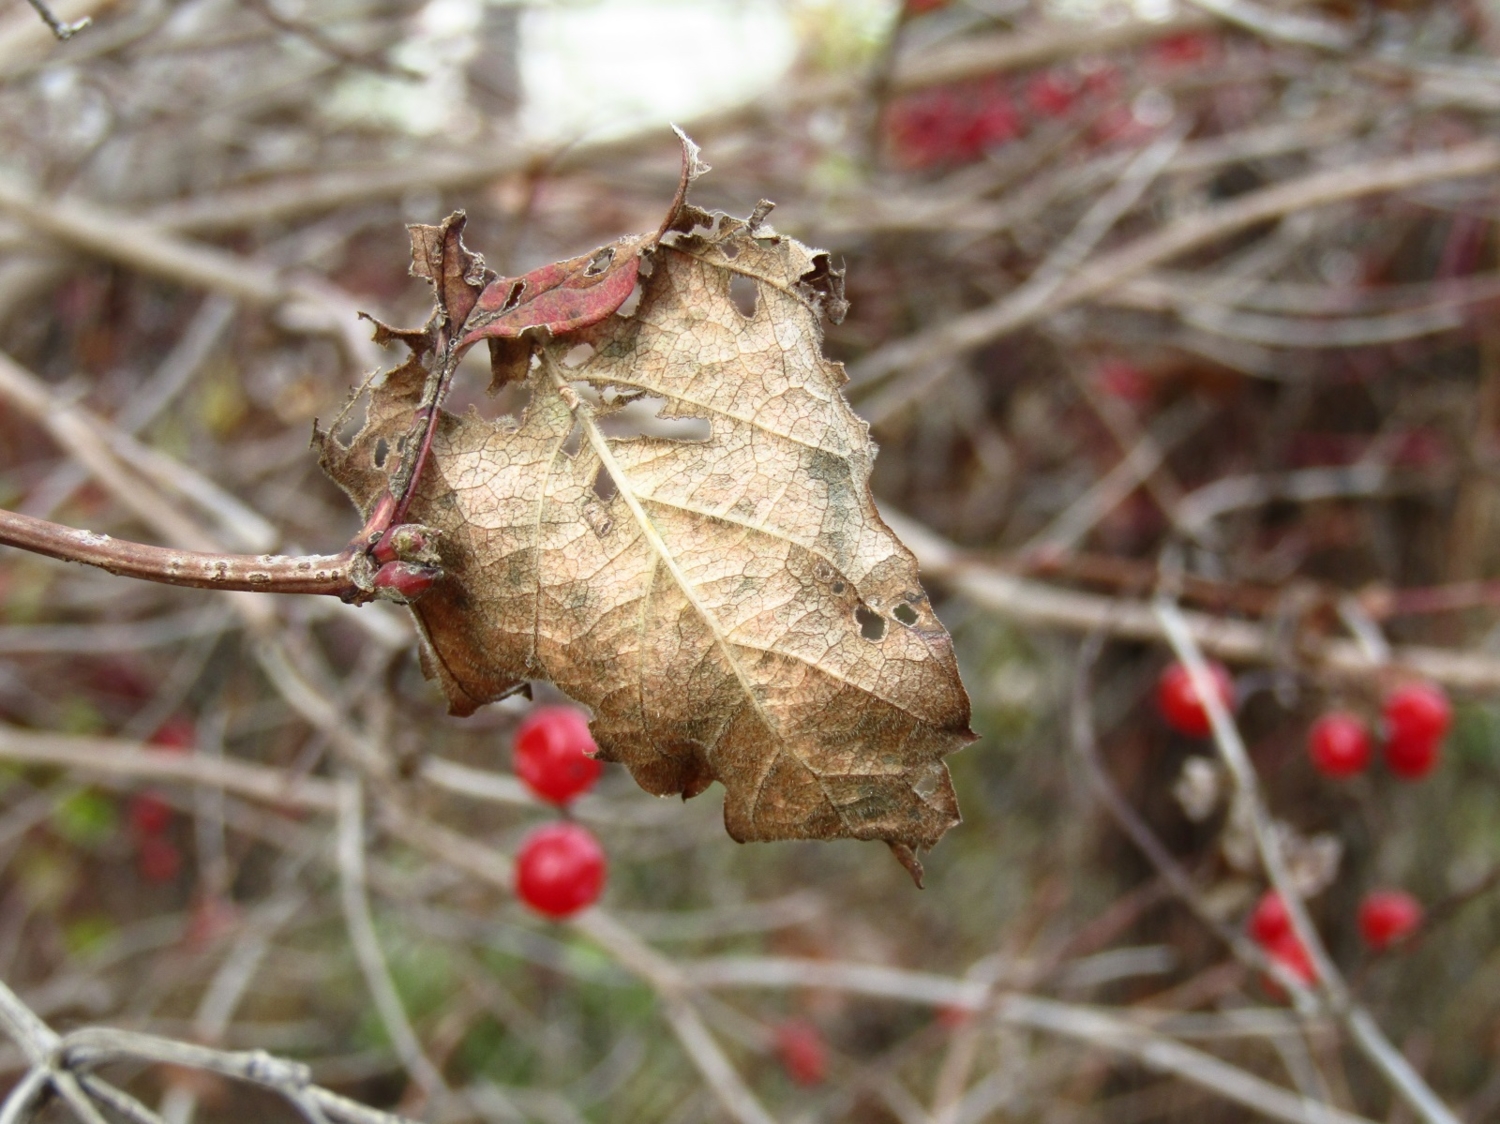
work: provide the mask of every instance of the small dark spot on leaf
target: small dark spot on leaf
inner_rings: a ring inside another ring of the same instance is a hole
[[[584,517],[599,538],[605,538],[613,528],[613,521],[598,503],[591,502],[585,505],[583,512]]]
[[[377,440],[373,454],[373,462],[376,468],[383,467],[388,455],[389,450],[389,446],[386,438],[380,436]]]
[[[855,617],[860,626],[862,636],[867,640],[876,641],[883,639],[886,629],[886,624],[884,618],[864,605],[859,605],[855,611]]]
[[[916,624],[919,617],[913,608],[907,603],[901,602],[893,609],[892,614],[898,621],[905,625],[910,626]]]
[[[832,586],[832,592],[836,594],[841,594],[845,592],[846,586],[844,582],[840,581],[835,581]]]

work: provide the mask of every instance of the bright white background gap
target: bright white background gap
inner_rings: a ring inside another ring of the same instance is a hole
[[[798,45],[793,23],[784,7],[773,0],[597,0],[591,3],[541,5],[526,10],[521,17],[520,68],[524,98],[520,119],[523,135],[538,142],[564,142],[622,134],[654,123],[682,119],[742,103],[770,89],[794,61]]]

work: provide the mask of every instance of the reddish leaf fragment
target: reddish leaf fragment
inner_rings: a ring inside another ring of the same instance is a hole
[[[594,324],[615,312],[629,296],[639,276],[641,252],[654,247],[655,236],[623,238],[579,257],[541,267],[519,278],[503,278],[489,284],[479,296],[457,342],[460,348],[468,348],[482,339],[515,338],[532,329],[543,328],[555,336]]]
[[[682,170],[673,202],[661,226],[653,234],[624,237],[575,258],[543,266],[520,277],[493,279],[478,296],[457,340],[461,351],[482,340],[517,339],[533,329],[544,329],[554,337],[600,323],[625,303],[639,280],[642,256],[655,250],[664,234],[682,227],[688,190],[693,180],[709,169],[699,159],[698,147],[678,129],[677,134],[682,145]],[[505,358],[514,364],[514,352],[503,352]],[[694,220],[702,213],[692,209]]]
[[[440,310],[446,314],[450,328],[455,330],[464,324],[482,291],[497,276],[486,265],[482,256],[469,251],[463,244],[462,233],[466,224],[466,214],[461,211],[452,214],[437,226],[413,224],[408,227],[412,250],[411,274],[429,281],[433,285]]]

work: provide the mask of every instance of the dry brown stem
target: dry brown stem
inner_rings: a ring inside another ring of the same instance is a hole
[[[272,555],[249,556],[186,551],[126,541],[0,509],[0,543],[50,557],[95,566],[115,575],[192,588],[269,593],[333,595],[350,601],[361,594],[351,574],[357,556],[350,553],[295,557]]]

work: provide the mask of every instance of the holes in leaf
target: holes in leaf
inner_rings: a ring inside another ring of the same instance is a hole
[[[531,398],[531,388],[523,381],[512,381],[505,384],[497,391],[493,384],[493,374],[487,349],[476,347],[467,352],[460,361],[458,373],[444,402],[444,410],[455,415],[463,415],[472,410],[477,416],[492,421],[507,419],[512,422],[520,418]]]
[[[533,395],[533,389],[529,384],[521,382],[512,382],[497,391],[487,391],[478,410],[480,415],[496,420],[503,418],[512,424],[517,424],[524,415]]]
[[[575,457],[580,450],[583,438],[583,430],[581,422],[575,420],[561,447],[562,454],[570,458]]]
[[[642,294],[642,286],[638,280],[628,297],[616,310],[616,314],[622,317],[630,317],[634,315],[640,303]]]
[[[386,438],[380,436],[377,440],[373,454],[373,462],[375,467],[379,468],[383,467],[389,452],[389,445]]]
[[[918,620],[918,613],[908,604],[902,601],[892,611],[893,617],[902,624],[909,626],[915,625]]]
[[[610,439],[628,440],[643,437],[688,442],[706,442],[712,435],[712,426],[707,418],[662,416],[662,412],[670,403],[663,397],[643,396],[628,402],[617,410],[599,418],[598,424],[602,433]]]
[[[720,244],[719,249],[724,258],[731,260],[736,259],[740,253],[740,248],[737,243],[730,241],[725,241]]]
[[[938,791],[942,784],[944,770],[942,766],[936,763],[931,763],[922,773],[912,787],[915,794],[925,800],[933,795]]]
[[[333,435],[337,443],[344,448],[348,448],[364,427],[367,417],[367,402],[362,397],[359,401],[352,403],[346,413],[336,420],[333,429]]]
[[[601,463],[596,473],[592,486],[593,494],[603,503],[607,504],[614,498],[618,491],[617,484],[605,465]]]
[[[523,279],[514,282],[500,310],[501,314],[507,313],[518,306],[526,289],[526,283]]]
[[[861,634],[866,640],[877,641],[883,640],[886,630],[886,622],[882,616],[865,606],[860,604],[855,611],[855,618],[860,626]]]
[[[748,319],[753,318],[756,310],[758,298],[758,284],[754,279],[739,273],[733,273],[730,279],[730,297],[739,312]]]
[[[591,359],[595,352],[593,345],[586,343],[580,343],[568,351],[562,359],[563,366],[569,369],[579,369]]]
[[[597,277],[606,271],[612,263],[616,250],[612,247],[606,247],[597,252],[584,271],[584,277]]]
[[[610,383],[605,385],[597,391],[599,401],[606,410],[614,411],[645,396],[646,392],[642,388],[627,386],[622,386]]]

